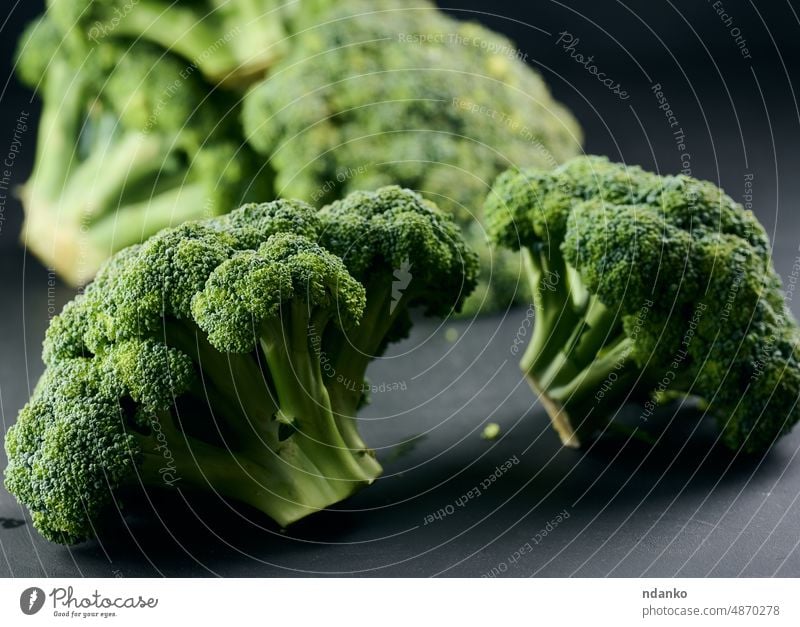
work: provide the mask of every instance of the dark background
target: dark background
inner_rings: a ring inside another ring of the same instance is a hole
[[[800,431],[784,439],[764,458],[739,458],[715,445],[716,432],[688,408],[665,412],[652,426],[658,442],[652,447],[620,436],[603,439],[586,452],[562,450],[522,379],[509,349],[526,312],[518,310],[476,321],[419,326],[411,339],[371,369],[372,381],[404,381],[408,392],[377,394],[365,414],[365,439],[378,448],[387,476],[342,506],[280,532],[259,515],[221,503],[203,504],[181,497],[154,497],[153,511],[127,520],[98,541],[69,549],[49,545],[36,535],[16,502],[0,488],[0,575],[29,576],[247,575],[338,574],[410,575],[683,576],[799,576]],[[777,270],[789,280],[800,242],[798,226],[800,117],[796,98],[800,36],[797,2],[722,2],[733,23],[725,27],[711,2],[692,0],[678,2],[540,1],[528,3],[498,1],[446,3],[457,17],[476,19],[510,36],[584,126],[586,151],[671,174],[684,168],[669,127],[650,88],[660,83],[685,133],[692,175],[715,181],[741,201],[745,177],[752,174],[754,209],[773,237]],[[22,210],[8,199],[0,224],[0,412],[4,430],[13,422],[42,369],[38,351],[49,318],[72,294],[17,245]],[[25,23],[41,10],[38,2],[19,2],[0,17],[0,156],[4,157],[21,111],[36,116],[38,105],[10,74],[14,42]],[[631,95],[623,103],[554,43],[565,29],[581,40],[575,47]],[[510,458],[520,462],[463,508],[453,504]],[[13,180],[20,184],[29,174],[36,143],[31,127],[13,168]],[[478,436],[490,419],[503,426],[502,438],[490,444]],[[739,27],[753,59],[744,59],[729,30]],[[454,512],[426,526],[425,517],[451,506]],[[460,333],[455,344],[444,339],[448,327]]]

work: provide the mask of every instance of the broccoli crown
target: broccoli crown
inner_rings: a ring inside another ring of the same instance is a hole
[[[145,447],[140,446],[138,432],[152,430],[149,416],[169,409],[175,396],[185,391],[193,374],[191,364],[183,354],[152,341],[127,341],[108,347],[91,358],[76,357],[60,360],[50,365],[38,384],[33,397],[6,436],[6,450],[9,462],[6,472],[6,488],[31,510],[33,523],[43,536],[54,542],[73,544],[95,535],[94,523],[112,502],[112,490],[138,479]],[[138,403],[135,414],[126,414],[130,402]]]
[[[285,525],[342,499],[380,475],[381,468],[357,432],[354,417],[359,405],[368,356],[348,351],[341,335],[357,328],[371,343],[385,345],[391,323],[372,325],[367,309],[381,289],[350,274],[346,263],[322,236],[328,220],[302,201],[280,200],[244,206],[228,214],[168,229],[111,257],[95,278],[52,322],[44,342],[45,373],[6,439],[9,462],[5,485],[31,510],[36,527],[53,542],[72,543],[93,537],[112,506],[133,486],[204,489],[249,504]],[[399,250],[421,260],[420,280],[436,281],[447,271],[462,274],[449,280],[468,286],[475,278],[449,258],[457,252],[472,260],[448,217],[410,191],[392,188],[350,198],[348,203],[331,209],[351,231],[340,230],[337,242],[356,241],[369,231],[362,221],[373,215],[397,222],[386,230],[398,239]],[[352,388],[322,377],[323,356],[352,377]],[[415,299],[402,300],[394,314],[408,320],[407,306],[428,293],[432,310],[441,311],[430,285],[417,289]],[[423,270],[436,256],[453,267]],[[375,240],[373,258],[392,253]],[[392,283],[389,266],[379,269]],[[396,227],[405,221],[409,234]]]
[[[661,176],[596,157],[581,157],[550,171],[518,170],[502,173],[486,203],[489,231],[497,244],[514,249],[526,248],[534,259],[551,265],[562,261],[578,275],[563,277],[563,289],[586,298],[576,306],[590,309],[592,299],[614,313],[620,331],[627,339],[625,353],[642,373],[642,379],[669,380],[669,385],[653,386],[656,397],[677,393],[703,398],[721,425],[725,442],[733,448],[764,449],[799,419],[794,400],[800,391],[800,375],[797,325],[785,302],[780,280],[771,263],[769,239],[756,217],[711,183],[684,176]],[[608,336],[599,343],[607,346],[615,337],[612,327],[598,326]]]
[[[441,317],[457,313],[475,286],[479,269],[477,257],[466,245],[453,218],[415,192],[395,186],[387,186],[374,191],[359,191],[322,208],[319,213],[321,224],[320,241],[343,260],[350,272],[367,287],[367,311],[364,324],[342,336],[335,332],[329,333],[327,341],[348,365],[361,363],[364,369],[370,359],[383,353],[389,343],[406,337],[411,326],[410,309],[419,305],[426,315]],[[359,380],[363,377],[363,370],[348,375],[350,379]]]
[[[274,235],[257,250],[241,252],[217,267],[208,279],[206,286],[196,297],[193,304],[193,313],[200,328],[207,332],[210,343],[222,351],[248,352],[254,348],[260,327],[274,325],[289,300],[302,299],[307,309],[333,312],[334,323],[346,329],[359,321],[365,304],[364,288],[347,271],[341,259],[305,237],[292,234]]]
[[[94,352],[104,345],[132,337],[156,334],[162,329],[165,316],[181,320],[193,320],[192,304],[206,288],[218,284],[218,273],[247,254],[279,254],[285,249],[284,240],[277,237],[293,228],[305,229],[308,234],[316,234],[318,221],[311,207],[299,201],[279,200],[267,203],[246,205],[231,213],[215,218],[187,223],[162,231],[141,244],[123,250],[104,265],[93,282],[54,320],[48,332],[44,353],[46,361],[51,354],[56,359]],[[273,266],[275,283],[270,292],[291,300],[293,295],[279,279],[290,266],[276,262],[267,264]],[[294,235],[298,240],[310,242],[304,235]],[[317,250],[309,254],[319,256],[326,251]],[[234,281],[228,288],[243,287]],[[263,291],[267,286],[254,280]]]
[[[564,239],[570,217],[581,213],[572,211],[579,201],[593,201],[607,207],[613,205],[638,205],[663,220],[666,225],[689,232],[695,239],[710,233],[724,233],[740,237],[766,258],[769,253],[769,243],[763,228],[750,211],[746,211],[711,183],[686,176],[659,176],[635,166],[616,164],[603,157],[588,156],[573,159],[550,172],[533,169],[511,169],[498,177],[486,202],[487,226],[493,241],[506,247],[517,249],[534,241],[549,244],[551,240],[558,244]]]
[[[322,223],[321,240],[327,248],[343,259],[352,274],[367,284],[372,276],[384,280],[392,278],[394,272],[404,267],[409,270],[409,284],[403,288],[409,290],[409,305],[422,304],[431,315],[446,315],[457,309],[474,287],[478,268],[477,259],[464,243],[459,230],[453,219],[417,193],[397,186],[387,186],[374,191],[358,191],[325,207],[318,213]]]

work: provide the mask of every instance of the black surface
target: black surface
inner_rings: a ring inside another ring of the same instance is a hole
[[[519,373],[510,349],[526,312],[517,310],[472,322],[447,323],[461,334],[454,344],[445,339],[445,329],[424,325],[371,370],[372,383],[404,381],[406,392],[377,393],[364,415],[364,436],[385,462],[386,477],[343,505],[281,532],[254,512],[163,495],[95,542],[68,549],[47,544],[35,534],[16,502],[0,489],[0,576],[77,575],[259,576],[323,573],[401,576],[501,574],[507,576],[800,575],[798,524],[800,517],[800,430],[780,442],[766,458],[742,459],[713,444],[717,433],[689,407],[667,412],[649,425],[659,440],[652,446],[618,436],[605,438],[586,452],[562,450]],[[586,131],[586,150],[668,173],[683,168],[671,131],[650,90],[660,82],[685,132],[693,175],[718,182],[741,201],[745,175],[753,174],[754,208],[774,239],[777,270],[789,280],[800,242],[797,205],[800,194],[797,151],[800,126],[796,99],[800,24],[791,3],[723,2],[748,42],[754,59],[744,60],[710,2],[537,2],[521,9],[516,2],[449,3],[462,17],[466,12],[513,36],[532,63],[542,71],[557,97],[570,106]],[[72,293],[17,247],[20,209],[9,199],[0,226],[0,414],[4,431],[14,420],[41,371],[40,344],[48,319]],[[622,103],[553,43],[565,29],[581,39],[580,52],[595,55],[597,66],[624,84],[632,98]],[[38,109],[10,77],[0,92],[0,155],[4,154],[20,112]],[[36,13],[36,3],[17,4],[1,24],[0,53],[6,55],[26,16]],[[514,455],[520,462],[463,508],[454,503]],[[26,179],[34,149],[32,129],[11,172],[16,183]],[[502,438],[492,443],[480,439],[481,426],[490,419],[503,425]],[[531,539],[565,510],[569,515],[534,546]],[[426,517],[450,505],[454,513],[426,525]],[[512,563],[511,556],[528,542],[533,549]]]

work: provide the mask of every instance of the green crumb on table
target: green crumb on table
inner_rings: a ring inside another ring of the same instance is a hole
[[[487,424],[484,429],[482,433],[481,437],[486,440],[491,441],[495,440],[499,435],[501,431],[501,428],[499,424],[493,422]]]
[[[449,343],[454,343],[459,339],[460,334],[457,328],[453,327],[448,327],[445,332],[445,340]]]

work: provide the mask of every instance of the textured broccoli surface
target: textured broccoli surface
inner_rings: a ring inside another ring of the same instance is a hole
[[[267,79],[248,92],[243,111],[246,136],[252,145],[268,158],[276,174],[277,193],[325,203],[355,190],[395,183],[417,190],[455,215],[483,259],[484,281],[468,309],[474,309],[485,299],[487,308],[507,305],[519,274],[519,262],[513,254],[489,251],[476,198],[484,198],[495,176],[510,166],[553,167],[580,150],[580,130],[570,114],[552,98],[541,76],[525,64],[510,41],[478,25],[454,20],[424,2],[354,2],[335,8],[293,37],[290,54],[275,67]]]
[[[800,393],[800,333],[783,295],[781,282],[772,265],[767,234],[754,216],[712,184],[684,176],[661,176],[596,157],[574,158],[554,171],[512,170],[500,175],[485,203],[489,228],[495,243],[523,253],[536,313],[533,336],[520,364],[544,404],[564,444],[578,447],[611,422],[622,405],[630,400],[643,403],[642,421],[646,420],[659,402],[693,396],[718,423],[723,441],[731,448],[752,452],[766,449],[797,422]]]
[[[242,140],[237,121],[238,111],[236,101],[210,88],[180,60],[149,42],[100,42],[87,53],[73,36],[64,36],[48,17],[33,23],[20,43],[18,62],[20,76],[41,93],[44,101],[34,171],[20,193],[26,214],[23,238],[32,251],[73,285],[89,281],[103,261],[118,250],[141,241],[165,227],[201,217],[219,214],[270,190],[269,176],[259,171],[258,160]]]
[[[6,439],[6,487],[31,510],[35,527],[52,542],[73,543],[93,537],[131,486],[195,490],[247,503],[284,526],[343,499],[380,476],[381,467],[358,433],[355,413],[364,400],[364,373],[369,362],[408,330],[409,308],[418,306],[428,315],[443,316],[457,310],[475,283],[477,260],[465,245],[451,217],[409,190],[391,187],[351,196],[319,214],[304,202],[283,200],[245,206],[229,214],[168,229],[111,257],[93,282],[52,321],[44,345],[45,373]],[[393,267],[408,258],[412,270],[402,294],[392,297]]]

